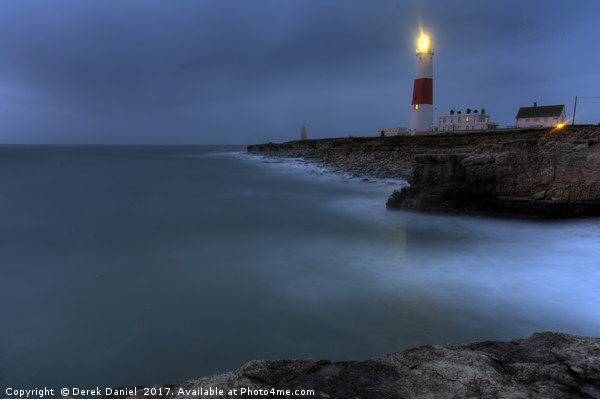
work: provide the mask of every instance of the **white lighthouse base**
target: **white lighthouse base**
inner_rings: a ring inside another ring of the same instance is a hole
[[[416,110],[414,104],[412,107],[409,126],[408,131],[410,135],[414,135],[417,132],[431,131],[431,127],[433,119],[433,104],[418,104]]]

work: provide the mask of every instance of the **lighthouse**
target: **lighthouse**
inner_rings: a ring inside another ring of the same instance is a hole
[[[429,131],[433,121],[433,43],[431,38],[422,32],[420,38],[418,39],[416,53],[417,61],[413,92],[409,129],[409,133],[413,136],[416,132],[423,131]]]

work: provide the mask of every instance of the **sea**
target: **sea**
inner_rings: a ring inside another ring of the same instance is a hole
[[[386,209],[385,202],[390,193],[408,183],[400,179],[379,179],[331,170],[311,160],[271,158],[247,154],[244,146],[0,146],[0,389],[68,388],[80,389],[175,383],[235,369],[254,359],[363,360],[421,345],[459,344],[477,340],[511,340],[542,331],[559,331],[577,335],[600,336],[600,224],[598,219],[545,222],[431,214]]]

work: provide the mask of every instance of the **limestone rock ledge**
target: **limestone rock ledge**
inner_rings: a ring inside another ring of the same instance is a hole
[[[201,398],[258,397],[250,395],[239,396],[241,387],[265,391],[273,389],[314,390],[314,395],[302,397],[329,398],[403,398],[587,398],[600,399],[600,338],[581,337],[560,333],[545,332],[534,334],[528,339],[516,339],[509,342],[486,341],[460,345],[424,346],[363,361],[338,362],[303,360],[265,360],[253,361],[235,371],[184,382],[178,385],[158,385],[154,388],[169,387],[175,395],[143,396],[143,390],[138,386],[137,395],[128,397],[133,399],[166,398],[198,398],[198,395],[177,395],[180,389],[187,390],[217,388],[224,391],[223,395],[202,395]],[[238,395],[228,395],[228,390],[236,388]],[[106,396],[106,398],[123,399],[127,396]],[[263,397],[289,397],[278,395],[268,395]]]
[[[258,154],[318,159],[328,165],[353,172],[382,176],[407,178],[410,185],[394,192],[387,201],[387,207],[432,212],[461,213],[526,217],[554,218],[600,216],[600,125],[575,125],[562,128],[524,129],[438,134],[434,135],[311,140],[248,146],[248,152]]]
[[[415,157],[413,164],[413,173],[409,180],[410,186],[394,192],[387,201],[388,208],[412,209],[431,212],[463,213],[508,216],[521,216],[537,218],[555,218],[600,216],[600,127],[575,126],[559,130],[554,129],[534,129],[506,135],[504,140],[480,140],[476,150],[466,148],[452,153],[436,153],[426,152]]]

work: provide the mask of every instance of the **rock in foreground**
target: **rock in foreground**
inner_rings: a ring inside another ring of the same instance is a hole
[[[216,397],[288,397],[345,398],[589,398],[600,399],[600,339],[546,332],[535,334],[527,339],[518,339],[508,342],[479,342],[456,346],[425,346],[365,361],[339,362],[298,360],[252,361],[236,371],[185,382],[179,385],[157,386],[153,388],[170,388],[170,395],[144,396],[143,388],[138,387],[135,398]],[[278,395],[276,390],[298,390],[314,390],[313,395]],[[222,395],[204,395],[211,388],[222,391]],[[253,393],[241,395],[242,388]]]

